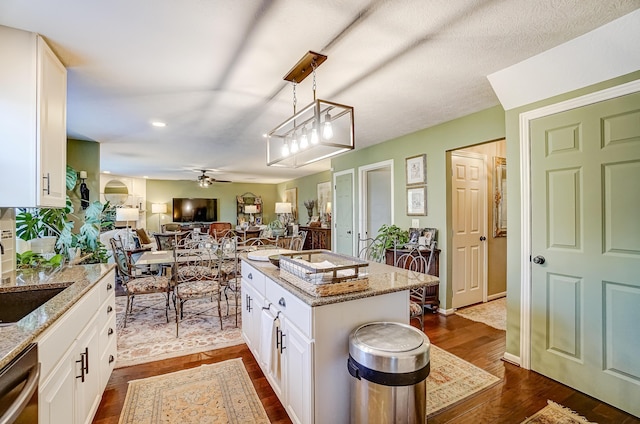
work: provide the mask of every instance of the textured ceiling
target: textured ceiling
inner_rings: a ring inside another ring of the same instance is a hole
[[[364,1],[360,0],[110,0],[1,0],[0,24],[42,34],[68,69],[68,137],[101,142],[101,168],[122,175],[167,179],[196,179],[198,169],[212,169],[214,178],[233,181],[274,183],[328,169],[327,161],[294,170],[266,168],[264,134],[292,114],[292,90],[282,78],[308,49],[326,54],[329,58],[317,71],[318,97],[355,106],[356,148],[359,149],[499,104],[486,76],[583,34],[640,7],[640,0],[429,0]],[[299,107],[312,101],[311,77],[297,87]],[[150,126],[153,119],[167,122],[165,129]]]

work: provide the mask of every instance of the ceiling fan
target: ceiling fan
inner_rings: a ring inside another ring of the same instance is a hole
[[[215,182],[228,183],[232,181],[224,180],[219,180],[205,174],[209,170],[199,170],[202,174],[198,176],[197,181],[199,186],[204,188],[209,186],[210,185]]]

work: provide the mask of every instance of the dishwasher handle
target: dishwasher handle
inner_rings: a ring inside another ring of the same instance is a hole
[[[29,403],[34,393],[38,387],[38,385],[40,374],[40,363],[38,363],[30,369],[25,386],[19,395],[18,395],[13,403],[0,418],[0,424],[8,424],[14,422]]]

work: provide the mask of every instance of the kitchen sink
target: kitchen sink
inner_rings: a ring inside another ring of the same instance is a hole
[[[15,291],[0,292],[0,326],[10,325],[18,321],[51,299],[72,284],[72,281],[61,286],[53,288],[46,288]]]

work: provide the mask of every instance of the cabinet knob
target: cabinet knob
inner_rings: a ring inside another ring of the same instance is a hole
[[[108,291],[113,289],[113,285],[110,283],[108,283],[106,288],[107,290]]]
[[[108,331],[108,335],[111,336],[114,332],[113,328],[109,328]]]
[[[108,305],[107,308],[107,313],[111,313],[113,310],[112,306],[110,305]]]
[[[279,305],[283,307],[286,307],[286,302],[284,298],[282,297],[281,297],[278,302]]]
[[[253,279],[252,273],[249,273],[247,277],[250,281],[251,280]]]
[[[109,364],[113,363],[115,359],[113,355],[109,355],[109,361],[108,359]]]

